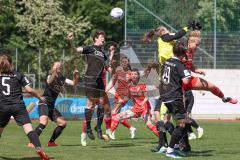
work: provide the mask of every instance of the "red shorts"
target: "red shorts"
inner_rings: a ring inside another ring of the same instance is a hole
[[[191,76],[190,81],[187,85],[183,84],[183,88],[185,91],[190,90],[191,90],[195,87],[197,82],[199,79],[199,77],[195,77]]]
[[[122,103],[122,107],[123,106],[128,102],[128,98],[129,99],[127,94],[120,94],[116,92],[114,98],[114,103]]]
[[[132,108],[131,110],[134,114],[135,112],[135,117],[137,118],[145,115],[149,115],[150,113],[150,105],[148,101],[144,107],[139,107],[139,105],[135,104]]]

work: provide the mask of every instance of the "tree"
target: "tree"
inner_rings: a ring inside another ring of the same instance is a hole
[[[18,0],[17,3],[17,9],[16,7],[17,14],[14,15],[16,20],[16,25],[19,29],[19,33],[23,34],[26,38],[26,42],[29,47],[36,50],[41,49],[42,53],[43,64],[42,69],[44,72],[46,74],[50,67],[52,62],[55,60],[60,60],[59,58],[62,53],[62,49],[69,47],[66,38],[67,32],[72,31],[78,36],[85,37],[85,33],[91,29],[91,25],[89,21],[88,21],[86,17],[79,16],[68,18],[64,13],[61,7],[62,3],[60,1],[50,0],[36,0],[32,1],[26,0]],[[65,57],[69,59],[68,55]],[[33,54],[32,52],[28,55]]]

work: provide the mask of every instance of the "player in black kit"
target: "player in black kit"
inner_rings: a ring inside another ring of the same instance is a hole
[[[57,126],[53,132],[47,146],[50,147],[58,146],[55,142],[55,141],[60,135],[66,126],[66,122],[63,117],[61,113],[55,108],[55,102],[59,94],[62,90],[64,84],[72,85],[73,86],[76,84],[78,77],[77,78],[78,71],[74,69],[73,76],[73,80],[70,80],[66,78],[66,77],[62,75],[62,64],[59,62],[54,62],[52,67],[47,78],[46,86],[43,95],[45,97],[46,101],[47,102],[39,101],[38,105],[39,119],[40,123],[39,124],[35,129],[36,133],[40,136],[41,133],[48,123],[48,118],[49,118],[57,124]],[[27,145],[32,148],[32,146],[31,142]]]
[[[15,120],[18,125],[23,127],[24,131],[28,137],[30,141],[31,142],[32,142],[36,150],[36,153],[40,156],[42,160],[47,160],[49,159],[47,155],[45,154],[41,148],[41,145],[37,133],[33,130],[30,119],[23,100],[22,89],[22,87],[29,93],[33,96],[45,102],[44,98],[39,96],[30,86],[30,84],[27,78],[23,75],[18,72],[14,71],[13,68],[11,57],[10,57],[6,54],[0,54],[0,137],[1,137],[3,130],[7,125],[9,121],[11,116],[13,116]]]
[[[190,72],[186,69],[184,65],[180,60],[181,58],[185,56],[186,48],[184,44],[180,42],[178,42],[174,45],[173,50],[174,56],[168,60],[164,63],[161,69],[161,83],[159,89],[160,87],[160,97],[165,104],[168,109],[169,113],[171,113],[176,121],[177,123],[171,136],[170,144],[169,145],[167,149],[166,154],[167,157],[176,158],[182,158],[174,151],[174,147],[176,143],[177,145],[181,139],[184,139],[186,147],[185,148],[189,150],[190,152],[191,148],[188,141],[187,131],[188,131],[186,126],[188,125],[189,127],[188,121],[189,123],[189,118],[186,113],[187,113],[183,102],[183,97],[182,84],[188,84],[190,81],[190,76],[191,78]]]
[[[93,36],[93,40],[94,44],[83,47],[75,47],[74,43],[73,42],[73,33],[69,33],[67,37],[75,51],[81,55],[85,55],[86,57],[87,68],[84,77],[84,82],[85,92],[87,99],[87,106],[85,110],[86,129],[87,135],[90,139],[94,140],[95,138],[91,128],[91,121],[95,105],[99,104],[102,106],[109,106],[104,104],[108,103],[106,99],[105,97],[104,99],[105,92],[105,88],[103,80],[101,76],[104,69],[107,65],[108,59],[105,52],[103,50],[103,45],[105,41],[105,33],[102,31],[97,31]],[[103,123],[99,122],[101,123],[97,123],[96,129],[98,133],[98,137],[102,139],[102,135],[101,124]],[[104,108],[105,112],[108,108]]]

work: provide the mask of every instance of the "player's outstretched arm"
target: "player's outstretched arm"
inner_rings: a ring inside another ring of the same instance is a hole
[[[71,47],[74,51],[76,53],[82,53],[83,51],[83,47],[77,47],[74,42],[74,39],[73,32],[69,32],[71,33],[68,33],[67,38],[71,45]]]
[[[34,97],[38,98],[38,99],[43,101],[44,102],[47,100],[43,97],[42,97],[37,93],[36,92],[33,88],[28,85],[24,87],[25,91],[30,94]]]

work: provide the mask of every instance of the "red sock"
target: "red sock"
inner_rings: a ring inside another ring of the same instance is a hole
[[[210,89],[210,90],[212,93],[220,98],[223,98],[224,96],[224,95],[221,90],[217,87],[216,86]]]
[[[105,117],[104,120],[106,128],[106,129],[110,129],[111,127],[111,118],[109,117]]]
[[[130,123],[125,120],[121,120],[121,122],[120,123],[129,129],[131,128],[131,127]]]
[[[146,126],[158,137],[159,137],[159,134],[155,125],[147,123],[146,122]]]
[[[111,131],[114,132],[118,126],[119,122],[119,119],[115,116],[117,115],[113,116],[112,115],[111,126]]]
[[[82,133],[86,133],[86,121],[85,118],[82,122]]]

